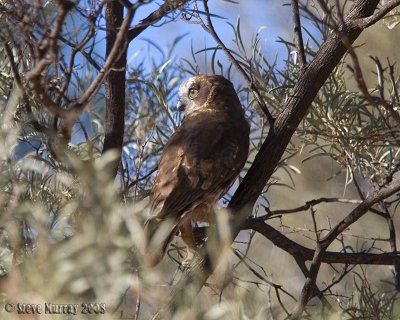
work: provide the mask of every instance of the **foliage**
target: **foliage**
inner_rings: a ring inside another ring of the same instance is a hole
[[[187,36],[177,37],[167,51],[148,38],[149,51],[161,53],[156,58],[150,54],[141,62],[127,67],[125,127],[121,160],[117,176],[113,175],[112,164],[120,158],[115,150],[103,152],[106,117],[104,102],[106,90],[99,85],[81,109],[79,101],[93,85],[106,61],[100,54],[104,33],[104,5],[83,1],[68,9],[56,42],[50,35],[60,16],[60,4],[69,5],[66,1],[2,1],[0,5],[0,24],[6,31],[0,38],[0,208],[0,249],[1,319],[20,319],[17,312],[6,312],[6,303],[78,303],[81,313],[83,303],[106,303],[106,314],[102,315],[102,305],[93,305],[92,316],[104,319],[147,319],[166,304],[179,280],[185,278],[187,271],[180,264],[185,255],[180,240],[175,240],[161,266],[154,269],[148,268],[144,249],[143,224],[147,216],[146,197],[149,193],[163,146],[183,119],[175,109],[178,86],[188,75],[208,72],[222,74],[234,83],[252,128],[249,160],[239,178],[240,183],[271,133],[271,127],[255,93],[259,93],[274,118],[280,115],[304,69],[300,65],[296,44],[290,39],[279,40],[286,53],[285,59],[268,59],[262,44],[264,29],[260,28],[248,43],[243,34],[241,20],[227,22],[233,41],[229,51],[241,69],[229,57],[221,45],[208,47],[183,58],[176,49]],[[357,56],[349,48],[349,56],[341,61],[320,89],[261,194],[249,218],[270,224],[284,236],[303,246],[318,248],[318,240],[333,230],[336,223],[316,218],[317,206],[323,203],[345,203],[353,208],[364,201],[373,191],[399,179],[399,73],[391,57],[385,65],[376,56],[370,59],[377,69],[375,84],[365,92],[365,82],[359,76]],[[280,279],[278,271],[269,269],[264,262],[272,257],[273,245],[262,240],[257,232],[242,230],[231,248],[230,240],[214,243],[212,237],[207,242],[214,256],[220,256],[219,267],[198,297],[195,284],[184,286],[181,302],[163,316],[175,319],[276,319],[290,314],[300,295],[299,290],[304,280]],[[321,278],[319,303],[310,303],[304,316],[308,318],[391,319],[398,317],[398,296],[391,284],[384,288],[376,287],[376,279],[370,280],[365,268],[344,262],[340,264],[327,263],[330,268]],[[326,158],[339,173],[329,178],[340,180],[356,199],[330,198],[303,200],[307,206],[292,209],[272,210],[277,203],[269,195],[280,190],[299,192],[308,187],[297,182],[307,162],[314,164]],[[339,253],[396,253],[396,233],[399,192],[369,208],[371,212],[384,219],[387,238],[371,236],[347,228],[332,244]],[[312,25],[304,30],[308,40],[305,51],[307,61],[312,61],[335,27],[313,11],[311,6],[304,6],[302,14]],[[193,23],[211,32],[206,22],[207,10],[201,11],[193,1],[183,9],[183,23]],[[400,269],[393,266],[393,275],[383,279],[400,289]],[[237,188],[236,183],[219,204],[226,206]],[[78,110],[70,127],[69,118],[61,116],[65,110]],[[300,270],[307,276],[306,258],[300,261],[293,255]],[[56,103],[61,110],[53,112],[44,95]],[[286,213],[295,213],[302,217],[297,225]],[[357,89],[351,88],[348,77],[356,78]],[[250,77],[252,86],[241,78],[244,72]],[[48,65],[32,78],[42,63]],[[327,300],[336,310],[326,311]],[[38,78],[44,92],[34,86]],[[79,314],[73,319],[86,319],[87,315]],[[207,16],[217,19],[221,17],[216,13]],[[176,20],[173,14],[165,23]],[[340,21],[340,11],[333,15]]]

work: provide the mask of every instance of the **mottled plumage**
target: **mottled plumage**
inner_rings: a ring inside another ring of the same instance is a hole
[[[149,247],[149,254],[153,264],[157,263],[162,257],[168,245],[178,228],[180,228],[183,240],[187,243],[189,249],[194,247],[194,243],[190,221],[195,220],[206,221],[208,215],[219,198],[224,195],[233,183],[243,167],[248,156],[249,140],[249,126],[246,120],[238,98],[231,82],[221,76],[211,75],[200,75],[187,80],[181,87],[179,91],[180,100],[178,108],[186,110],[186,115],[182,124],[171,137],[164,148],[150,198],[150,207],[152,218],[147,222],[146,231],[149,242],[162,221],[169,220],[172,226],[168,235],[164,240],[159,250]]]

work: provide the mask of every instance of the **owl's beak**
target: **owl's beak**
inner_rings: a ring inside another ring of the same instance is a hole
[[[179,100],[177,105],[176,107],[179,112],[181,112],[185,111],[186,107],[185,103],[184,103],[180,100]]]

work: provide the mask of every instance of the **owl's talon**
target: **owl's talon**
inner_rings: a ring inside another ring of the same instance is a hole
[[[191,248],[187,247],[187,256],[182,262],[182,266],[185,267],[189,267],[196,259],[196,258],[198,255],[197,251],[193,248]]]

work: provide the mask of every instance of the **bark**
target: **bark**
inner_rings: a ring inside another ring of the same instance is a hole
[[[105,80],[106,94],[105,98],[106,104],[105,138],[104,140],[103,153],[111,149],[115,149],[120,153],[123,146],[125,107],[126,91],[125,93],[126,77],[127,49],[130,42],[140,34],[147,28],[160,20],[170,13],[180,8],[186,4],[189,0],[166,0],[160,7],[139,23],[131,28],[126,34],[125,46],[120,48],[121,52],[119,57],[113,66],[113,70],[109,72]],[[118,1],[108,1],[106,7],[106,24],[107,28],[106,41],[106,56],[109,55],[116,41],[118,31],[122,24],[124,19],[124,6]],[[143,3],[138,2],[130,8],[132,17],[139,6]],[[115,163],[113,170],[114,177],[117,172],[120,159],[120,155]]]
[[[256,218],[257,219],[248,219],[244,224],[243,229],[250,229],[256,231],[270,241],[276,246],[289,253],[295,258],[299,258],[303,261],[311,261],[315,254],[315,250],[305,247],[294,241],[288,238],[271,226]],[[345,252],[328,252],[323,253],[322,262],[327,263],[356,264],[381,265],[393,265],[400,266],[400,256],[396,253],[369,253],[363,252],[359,253]]]
[[[121,48],[121,53],[119,57],[114,63],[113,70],[108,73],[105,80],[106,93],[105,97],[106,105],[105,136],[103,149],[103,153],[111,149],[115,149],[120,153],[122,149],[124,132],[125,104],[126,65],[127,53],[127,46]],[[118,1],[108,1],[106,7],[106,24],[107,28],[106,39],[106,56],[109,55],[114,45],[118,31],[124,19],[124,6]],[[113,169],[116,175],[120,158],[118,158]]]

